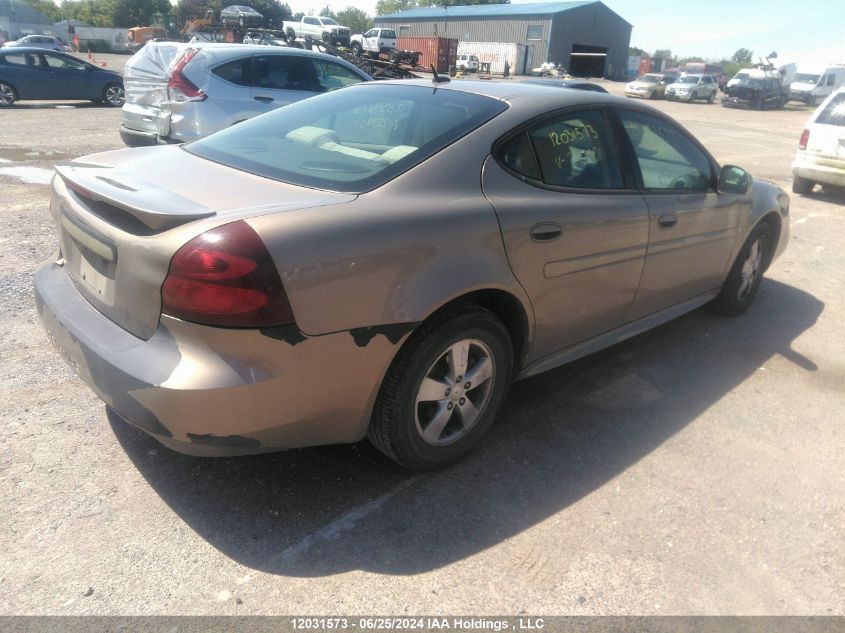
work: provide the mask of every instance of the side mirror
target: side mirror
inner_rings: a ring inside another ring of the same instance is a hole
[[[718,185],[718,190],[720,193],[737,194],[742,195],[748,193],[753,182],[752,176],[744,169],[740,167],[732,165],[725,165],[721,170]]]

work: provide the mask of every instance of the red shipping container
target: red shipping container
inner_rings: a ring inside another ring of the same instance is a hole
[[[450,66],[456,65],[458,40],[454,38],[422,37],[398,37],[397,42],[397,49],[415,51],[420,53],[420,66],[430,71],[430,65],[434,65],[438,73],[447,73]]]

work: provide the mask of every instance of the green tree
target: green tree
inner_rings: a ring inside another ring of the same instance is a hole
[[[129,27],[150,25],[152,14],[157,13],[167,13],[173,8],[168,0],[115,0],[112,16],[112,22],[113,26],[122,27]]]
[[[46,16],[52,22],[57,22],[63,20],[64,18],[61,8],[56,5],[52,0],[24,0],[25,3]]]
[[[647,53],[644,49],[643,49],[636,47],[629,47],[628,55],[631,56],[637,56],[641,57],[648,54]]]
[[[292,15],[292,11],[287,3],[283,3],[278,0],[249,0],[249,5],[264,16],[265,25],[271,28],[280,28],[283,21],[291,20]]]
[[[338,12],[335,17],[336,21],[340,24],[349,27],[352,33],[363,33],[373,27],[373,19],[365,11],[351,6]]]
[[[67,2],[67,10],[68,18],[79,20],[89,25],[97,27],[110,27],[114,26],[115,0],[78,0]]]
[[[740,48],[732,56],[730,61],[736,64],[740,64],[740,65],[752,63],[753,52],[746,48]]]
[[[221,0],[178,0],[175,7],[178,24],[183,25],[191,20],[205,17],[208,11],[211,11],[215,17],[219,17],[219,13],[222,7]]]

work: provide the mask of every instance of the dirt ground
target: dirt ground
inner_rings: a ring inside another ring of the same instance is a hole
[[[401,471],[367,444],[311,449],[257,457],[209,460],[177,455],[106,415],[105,409],[51,347],[38,322],[31,289],[33,272],[56,248],[47,185],[54,162],[120,147],[118,110],[89,104],[24,103],[0,113],[0,545],[0,614],[621,614],[845,614],[845,334],[845,195],[792,196],[791,241],[784,255],[770,268],[753,309],[737,320],[696,312],[581,361],[515,385],[501,417],[478,451],[450,469],[417,476]],[[762,112],[731,110],[714,105],[657,102],[655,106],[682,121],[724,163],[737,163],[789,190],[791,163],[808,110],[802,107]],[[623,84],[606,84],[619,94]]]

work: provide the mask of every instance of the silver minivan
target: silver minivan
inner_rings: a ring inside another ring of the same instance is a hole
[[[259,45],[150,42],[127,62],[124,77],[126,100],[123,109],[120,135],[126,145],[138,146],[186,142],[198,139],[239,122],[300,100],[371,79],[365,72],[337,57],[301,49],[263,46]]]

